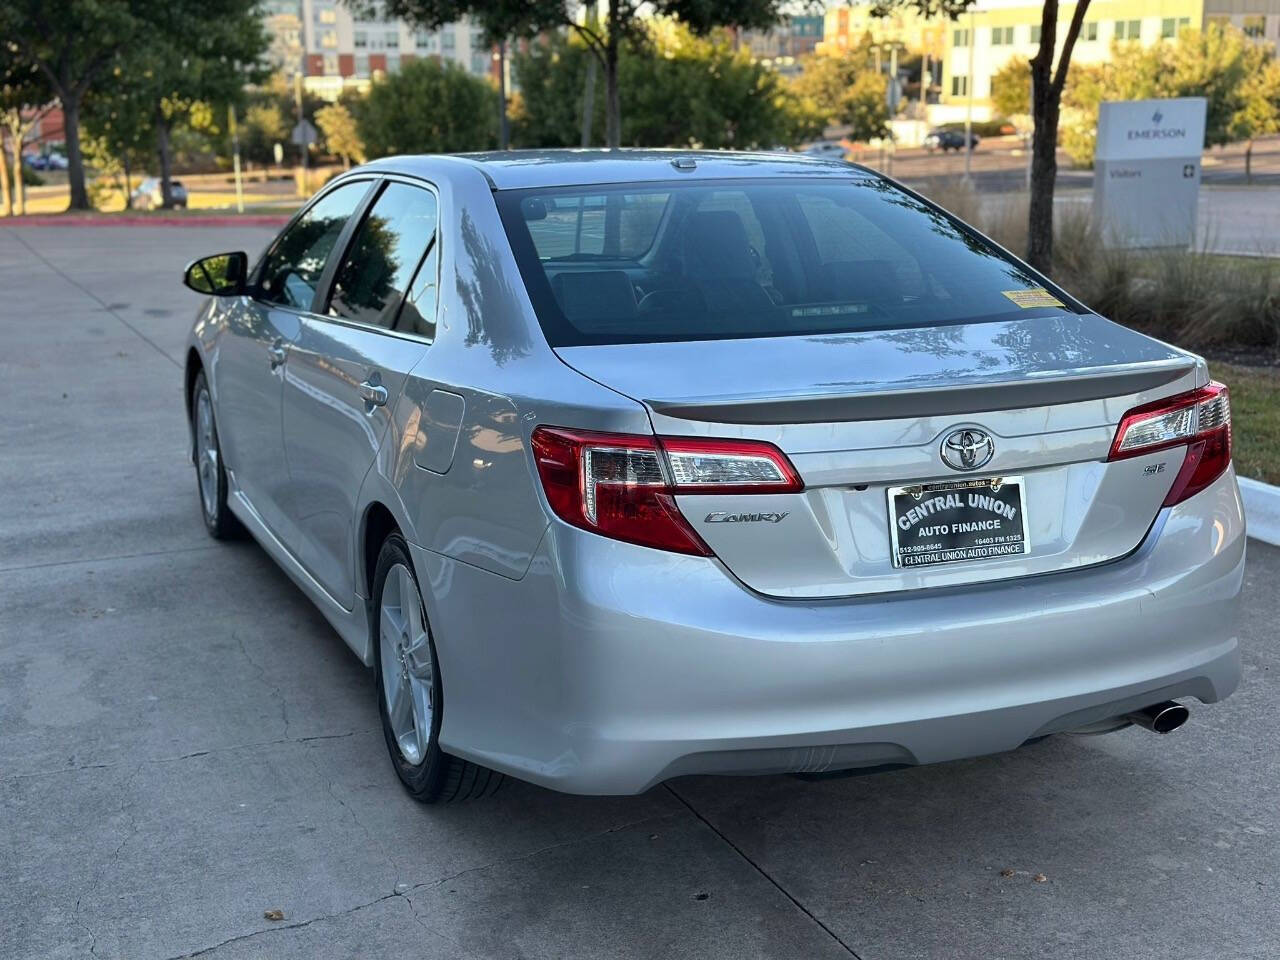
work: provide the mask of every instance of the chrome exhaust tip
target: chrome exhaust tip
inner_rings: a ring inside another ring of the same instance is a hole
[[[1128,720],[1148,730],[1161,734],[1167,734],[1183,725],[1189,717],[1188,708],[1174,701],[1164,701],[1147,707],[1127,715]]]

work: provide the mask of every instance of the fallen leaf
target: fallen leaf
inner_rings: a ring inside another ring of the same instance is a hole
[[[1048,882],[1047,876],[1041,873],[1037,874],[1033,877],[1033,882],[1038,883],[1044,883]]]
[[[1014,876],[1015,872],[1014,870],[1009,868],[1005,868],[1000,871],[1000,875],[1003,877],[1010,877]]]
[[[281,921],[285,919],[283,910],[279,909],[271,909],[264,912],[264,918],[273,921]]]

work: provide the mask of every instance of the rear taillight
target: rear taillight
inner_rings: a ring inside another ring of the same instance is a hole
[[[1113,461],[1185,445],[1187,449],[1181,468],[1164,502],[1164,506],[1172,506],[1203,490],[1225,471],[1231,461],[1231,423],[1229,394],[1226,386],[1213,382],[1203,388],[1136,407],[1123,417],[1116,433],[1108,459]]]
[[[803,491],[803,483],[785,455],[773,445],[759,441],[713,440],[600,433],[538,426],[532,434],[532,447],[539,475],[550,506],[560,518],[573,525],[612,538],[666,550],[709,557],[711,551],[680,513],[674,498],[676,494],[783,493]]]

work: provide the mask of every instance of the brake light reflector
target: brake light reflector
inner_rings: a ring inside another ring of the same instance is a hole
[[[1182,466],[1164,502],[1164,506],[1172,506],[1203,490],[1226,470],[1231,458],[1231,425],[1229,392],[1225,385],[1213,382],[1206,387],[1134,408],[1122,417],[1107,460],[1114,461],[1187,444],[1187,449]]]
[[[710,440],[602,433],[539,426],[532,434],[532,447],[539,475],[550,506],[561,519],[573,525],[615,539],[687,554],[710,556],[711,551],[679,511],[674,498],[677,493],[750,493],[799,492],[804,485],[785,455],[771,444],[755,441]]]

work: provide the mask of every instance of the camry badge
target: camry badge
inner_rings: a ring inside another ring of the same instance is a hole
[[[974,428],[962,428],[950,432],[941,443],[940,456],[945,464],[955,470],[970,471],[986,465],[994,455],[994,444],[990,435],[982,430]]]

